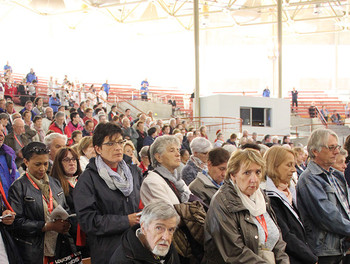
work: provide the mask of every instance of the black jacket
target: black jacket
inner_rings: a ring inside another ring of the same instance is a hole
[[[23,262],[21,258],[16,245],[15,244],[13,239],[8,231],[12,229],[14,224],[10,225],[6,225],[2,223],[0,223],[0,231],[6,252],[8,258],[9,264],[22,264]],[[1,195],[0,196],[0,212],[2,216],[3,211],[7,209],[4,205],[4,202]],[[0,181],[1,183],[1,178]]]
[[[134,178],[134,189],[130,195],[126,197],[118,190],[111,190],[99,175],[95,163],[95,158],[92,158],[84,171],[80,176],[73,193],[73,199],[79,223],[82,230],[88,235],[88,244],[90,248],[91,258],[91,262],[98,264],[107,263],[115,250],[119,246],[122,233],[130,227],[129,224],[128,215],[137,212],[140,200],[140,196],[139,192],[141,183],[141,173],[136,170],[135,166],[129,167]]]
[[[45,223],[44,214],[42,193],[34,187],[25,175],[23,175],[12,184],[9,190],[8,200],[11,206],[16,213],[14,224],[13,237],[25,264],[39,264],[43,263],[44,249],[44,233],[42,229]],[[68,210],[62,188],[58,180],[51,177],[49,177],[49,183],[52,191],[53,197],[58,203]]]
[[[139,153],[143,146],[143,142],[145,138],[147,135],[147,133],[146,132],[142,133],[141,134],[139,130],[136,130],[139,136],[137,139],[137,144],[136,149],[137,147],[137,153]]]
[[[285,197],[283,197],[276,191],[272,189],[267,187],[266,193],[270,199],[271,205],[275,213],[277,218],[277,222],[281,230],[283,239],[287,244],[286,248],[286,252],[289,256],[290,262],[292,264],[313,264],[317,262],[318,258],[314,254],[309,246],[306,241],[306,235],[304,227],[299,216],[299,214],[294,203],[293,202],[293,207],[287,202]],[[272,182],[270,179],[267,180]]]
[[[136,230],[141,226],[136,225],[124,233],[121,240],[121,244],[116,250],[110,259],[109,264],[156,264],[160,263],[169,264],[180,264],[179,258],[177,253],[173,245],[171,244],[168,254],[164,258],[160,259],[155,259],[151,251],[143,246],[140,241],[136,236]],[[165,262],[161,262],[162,259]]]
[[[83,137],[87,136],[91,136],[94,134],[89,132],[84,128],[82,131],[82,133]]]

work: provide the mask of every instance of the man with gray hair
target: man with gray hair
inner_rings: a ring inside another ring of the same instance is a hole
[[[64,113],[59,111],[55,115],[55,122],[54,122],[49,126],[49,130],[51,130],[57,133],[59,133],[63,135],[66,133],[64,133],[65,127],[65,115]]]
[[[173,206],[164,202],[150,203],[143,209],[140,220],[140,226],[137,225],[132,227],[127,231],[124,234],[121,240],[121,245],[116,250],[112,256],[109,263],[112,264],[125,264],[146,263],[150,263],[154,264],[158,263],[171,264],[180,264],[178,255],[172,243],[173,235],[179,223],[180,218]]]
[[[59,133],[52,133],[46,136],[45,135],[44,141],[45,145],[49,148],[50,152],[49,157],[49,163],[51,166],[57,153],[59,149],[65,147],[67,143],[67,136]]]
[[[18,118],[14,120],[13,125],[13,131],[9,134],[5,136],[4,144],[5,144],[10,147],[15,151],[16,155],[16,159],[15,161],[18,169],[20,167],[23,161],[23,156],[21,150],[22,148],[30,142],[30,140],[26,134],[25,133],[25,125],[23,120],[19,118]]]
[[[311,160],[306,169],[300,176],[297,187],[298,208],[305,227],[307,240],[314,252],[318,257],[318,263],[321,264],[325,263],[330,264],[341,263],[343,257],[350,246],[349,242],[350,234],[350,208],[348,187],[344,178],[340,172],[332,168],[339,153],[338,137],[332,130],[324,129],[318,129],[313,132],[310,137],[308,142],[307,149]]]

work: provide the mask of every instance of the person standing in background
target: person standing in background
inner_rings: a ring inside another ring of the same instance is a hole
[[[298,109],[298,91],[294,88],[296,87],[293,87],[293,91],[291,92],[292,94],[292,112],[296,112]],[[294,110],[294,105],[297,108],[295,109]]]
[[[266,87],[263,91],[263,95],[262,93],[263,97],[270,97],[270,91],[267,85]]]
[[[107,99],[108,98],[110,89],[110,85],[108,84],[108,80],[106,80],[106,81],[102,86],[107,95]]]

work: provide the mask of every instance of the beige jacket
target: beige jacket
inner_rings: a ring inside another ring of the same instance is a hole
[[[156,201],[163,201],[173,205],[175,204],[179,204],[180,202],[174,192],[169,186],[165,180],[158,174],[154,172],[150,171],[147,176],[143,181],[141,186],[140,193],[141,198],[142,202],[145,206]]]

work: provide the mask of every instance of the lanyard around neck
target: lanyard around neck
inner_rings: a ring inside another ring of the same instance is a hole
[[[43,194],[42,195],[43,198],[47,204],[49,213],[51,213],[53,209],[53,198],[51,188],[49,185],[49,201],[47,201],[47,200]],[[26,175],[29,180],[32,184],[37,190],[40,190],[38,186],[31,178],[28,174],[27,172]]]
[[[18,139],[15,133],[14,134],[15,139],[21,148],[25,147],[24,146]]]
[[[267,225],[263,214],[259,216],[256,216],[257,221],[259,222],[263,229],[265,234],[265,244],[267,241],[268,234]]]

